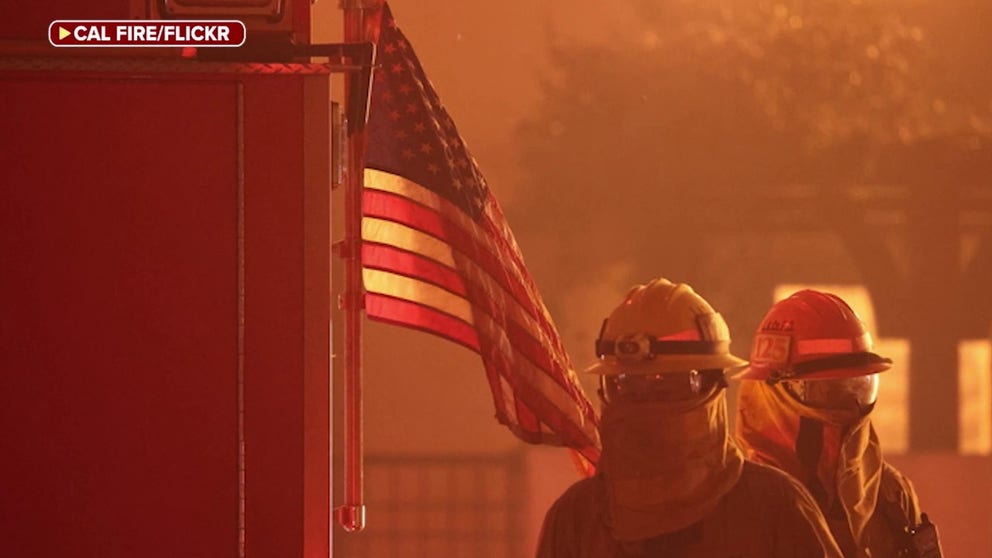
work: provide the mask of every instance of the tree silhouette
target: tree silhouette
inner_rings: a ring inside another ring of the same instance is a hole
[[[956,449],[956,376],[958,339],[988,335],[992,303],[980,279],[992,277],[992,246],[988,226],[962,230],[962,211],[992,209],[986,184],[991,170],[988,115],[946,93],[938,56],[929,49],[924,29],[908,24],[897,9],[855,0],[744,3],[709,0],[630,0],[637,18],[609,45],[564,44],[553,47],[544,100],[520,131],[528,192],[510,215],[523,242],[541,257],[530,258],[537,281],[555,282],[547,297],[554,314],[576,303],[569,293],[611,269],[624,269],[618,290],[661,273],[693,284],[724,308],[734,332],[749,332],[768,304],[757,292],[770,292],[774,283],[812,278],[866,283],[874,296],[882,335],[908,337],[914,348],[911,366],[914,384],[928,389],[912,391],[911,413],[929,420],[912,423],[911,442],[918,449]],[[843,248],[847,261],[825,258],[833,241]],[[970,234],[978,247],[963,255],[960,240]],[[541,221],[527,221],[526,215],[542,215]]]

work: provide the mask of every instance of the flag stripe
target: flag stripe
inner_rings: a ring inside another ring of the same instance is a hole
[[[500,244],[503,253],[508,253],[515,266],[516,274],[520,279],[529,293],[535,306],[541,313],[546,332],[552,344],[555,353],[567,357],[567,353],[551,317],[540,296],[538,288],[527,270],[522,258],[522,254],[509,227],[499,205],[494,203],[487,206],[484,215],[485,219],[484,230]],[[585,400],[584,395],[580,398]]]
[[[411,252],[415,252],[452,268],[458,267],[451,247],[442,241],[399,223],[368,217],[362,219],[362,236],[363,240],[395,246]]]
[[[371,191],[365,191],[363,199],[363,208],[366,216],[402,223],[439,239],[444,239],[456,249],[467,255],[472,256],[491,275],[497,275],[502,266],[496,256],[484,246],[484,241],[427,207],[395,195]],[[513,288],[509,285],[504,285],[509,290]]]
[[[554,360],[551,355],[541,343],[533,338],[529,332],[513,322],[507,322],[504,326],[512,344],[515,346],[533,362],[537,366],[542,369],[549,371],[563,372],[564,370],[560,363]],[[567,389],[566,384],[559,381],[560,386]]]
[[[410,199],[445,216],[474,236],[488,238],[496,243],[501,261],[508,257],[513,264],[515,275],[519,277],[527,277],[526,268],[517,245],[506,238],[511,235],[507,228],[495,226],[495,219],[502,218],[501,211],[494,215],[487,210],[487,227],[481,227],[471,219],[459,208],[447,200],[413,181],[392,173],[378,169],[366,168],[365,173],[367,188],[388,192]],[[528,298],[532,301],[540,301],[536,286],[525,281],[522,286],[528,291]]]
[[[496,370],[504,376],[518,398],[529,407],[549,425],[559,436],[585,441],[586,445],[592,447],[596,438],[595,425],[585,419],[582,412],[570,394],[562,390],[558,383],[553,380],[546,371],[540,369],[527,359],[518,357],[499,326],[486,316],[480,316],[475,323],[484,346],[489,345],[497,347],[505,347],[509,350],[493,350],[487,355],[492,361]]]
[[[518,325],[512,332],[515,339],[530,338],[525,341],[528,351],[537,364],[548,370],[565,370],[564,364],[554,359],[547,351],[548,337],[543,335],[539,324],[533,320],[533,313],[529,312],[505,292],[500,284],[482,269],[475,265],[474,260],[457,251],[449,249],[442,255],[437,253],[442,251],[439,246],[436,250],[430,250],[434,255],[450,262],[445,264],[437,263],[430,272],[422,274],[415,268],[402,266],[400,262],[380,262],[379,268],[430,281],[432,276],[447,273],[440,266],[446,265],[459,269],[468,282],[463,284],[470,289],[479,290],[481,294],[471,297],[477,304],[484,305],[484,309],[492,315],[508,313]],[[364,240],[380,243],[398,244],[403,250],[414,251],[419,246],[424,246],[439,241],[423,233],[398,223],[368,218]],[[417,263],[420,267],[426,269],[431,267],[431,260],[424,258]],[[562,387],[568,387],[564,379],[556,377]],[[451,291],[458,292],[443,283],[439,285]],[[456,315],[463,315],[453,311],[448,311]]]
[[[397,27],[385,2],[371,11],[369,33],[378,46],[378,68],[373,74],[366,138],[361,257],[366,288],[367,313],[371,319],[417,328],[450,339],[478,352],[482,359],[498,418],[523,440],[538,443],[559,443],[573,447],[593,463],[599,458],[597,416],[577,381],[571,362],[504,216],[477,165],[441,103],[408,42]]]
[[[508,425],[513,425],[518,423],[516,412],[516,401],[513,395],[513,390],[506,381],[505,376],[490,371],[491,365],[486,363],[486,375],[493,391],[494,401],[496,401],[497,419],[501,424]]]
[[[490,237],[484,235],[473,226],[467,229],[448,217],[417,203],[411,203],[408,198],[371,191],[365,191],[363,199],[363,210],[367,216],[401,223],[439,239],[444,239],[455,248],[475,261],[506,290],[512,294],[523,307],[532,308],[533,303],[521,282],[513,280],[514,275],[506,273],[499,254],[495,254],[491,249],[492,245],[487,246],[485,240]]]
[[[484,283],[487,274],[474,265],[473,261],[436,238],[401,224],[368,216],[363,229],[365,240],[380,242],[399,239],[397,244],[408,245],[412,249],[422,246],[434,246],[429,252],[457,267],[462,267],[462,272],[470,277],[470,283]],[[556,390],[566,396],[569,406],[575,407],[576,392],[565,380],[565,368],[548,354],[545,346],[531,337],[527,328],[506,324],[502,335],[488,336],[494,340],[505,337],[507,341],[531,361],[535,368],[546,370],[544,374],[531,374],[535,382],[538,378],[555,382]],[[418,289],[414,288],[409,278],[402,278],[395,289],[389,288],[390,281],[381,275],[376,275],[379,279],[366,284],[367,290],[416,301],[423,301],[418,296]],[[446,313],[458,316],[470,323],[479,323],[477,319],[473,322],[471,308],[453,301],[456,296],[435,286],[432,298],[446,304],[443,309]],[[557,419],[553,427],[556,432],[561,433],[563,428],[569,428],[567,420]],[[512,298],[505,306],[511,308],[520,308]],[[541,332],[534,323],[529,330],[537,335]],[[405,200],[396,198],[390,201],[394,205]],[[531,431],[530,427],[521,424],[522,431]],[[583,410],[594,416],[591,410],[581,405]],[[515,391],[526,388],[517,387],[514,382]],[[447,298],[439,293],[448,293]],[[584,397],[580,397],[578,401],[584,401]],[[526,315],[521,312],[518,317]],[[548,406],[544,404],[547,413]],[[557,374],[548,374],[553,371]]]
[[[539,291],[532,279],[523,260],[522,253],[512,233],[506,224],[506,220],[498,204],[492,204],[486,207],[484,224],[482,228],[498,243],[501,253],[507,255],[514,268],[515,273],[522,281],[532,300],[541,301]],[[550,315],[546,313],[546,315],[550,322]],[[543,303],[538,305],[543,308]]]
[[[536,286],[530,279],[511,233],[506,227],[497,226],[493,220],[503,216],[496,205],[492,203],[486,213],[486,222],[484,226],[480,226],[449,201],[413,181],[391,173],[375,169],[366,169],[367,195],[369,189],[392,193],[402,198],[406,198],[432,210],[449,222],[456,225],[470,237],[489,246],[488,252],[496,259],[500,272],[493,275],[504,278],[510,283],[507,288],[522,306],[534,308],[534,316],[541,325],[542,330],[559,354],[567,354],[538,293]],[[513,264],[512,273],[507,273],[505,267],[508,262]],[[367,215],[371,208],[367,205],[363,208]]]
[[[411,301],[398,299],[377,293],[366,293],[365,299],[366,313],[369,318],[382,322],[409,327],[437,335],[460,344],[476,352],[480,352],[480,346],[477,334],[473,327],[454,317]]]
[[[550,345],[561,354],[566,354],[557,337],[546,313],[537,310],[542,307],[529,300],[523,283],[511,280],[514,275],[507,274],[499,259],[475,236],[480,233],[472,223],[470,232],[462,228],[463,223],[454,223],[428,207],[443,207],[445,202],[412,182],[390,178],[386,183],[393,189],[401,189],[428,204],[412,203],[408,199],[380,191],[366,191],[364,198],[365,213],[371,217],[401,223],[438,239],[447,238],[455,249],[469,257],[464,265],[474,265],[478,262],[489,277],[494,278],[502,289],[512,293],[519,307],[528,314],[533,325],[530,329],[542,346]],[[404,237],[410,238],[404,246],[412,250],[424,242],[415,240],[413,233],[405,233]],[[395,232],[388,232],[375,238],[392,237]],[[445,261],[447,265],[457,268],[461,267],[453,262]],[[564,386],[567,382],[565,377],[560,377],[560,383]],[[372,177],[384,174],[391,177],[388,173],[375,173]],[[443,250],[430,250],[435,255]],[[554,358],[548,352],[547,359]],[[547,370],[555,368],[548,365]]]
[[[422,279],[463,297],[468,297],[467,287],[461,277],[451,268],[415,253],[392,246],[365,242],[362,247],[362,257],[364,265],[370,268],[382,270],[392,270],[401,274]]]
[[[367,296],[385,296],[372,308],[366,307],[370,317],[401,323],[407,318],[418,328],[451,338],[485,355],[494,366],[487,366],[488,373],[503,375],[512,389],[525,404],[534,409],[558,433],[568,431],[587,440],[595,440],[594,436],[571,423],[583,424],[594,429],[584,418],[568,390],[564,389],[544,370],[534,363],[524,351],[519,351],[497,318],[482,312],[474,312],[474,320],[467,322],[446,312],[428,313],[429,308],[405,298],[410,296],[421,297],[420,291],[437,290],[451,298],[458,297],[431,285],[393,274],[374,270],[366,270]],[[474,341],[475,345],[465,339],[465,333],[455,334],[462,326],[475,329],[481,337]],[[422,316],[444,318],[434,325]],[[389,309],[387,303],[395,303],[401,306],[398,310]],[[458,299],[462,305],[470,305],[468,300]],[[519,419],[520,411],[518,406],[515,413]],[[479,347],[492,347],[492,350],[484,350]],[[408,302],[412,309],[401,305]],[[496,399],[497,406],[505,403]],[[453,307],[459,303],[448,302]]]
[[[409,277],[377,269],[365,268],[363,272],[363,278],[367,292],[385,294],[395,298],[416,301],[422,304],[439,310],[444,313],[470,324],[475,322],[473,309],[471,303],[466,299],[432,284]]]
[[[526,328],[515,322],[510,314],[516,305],[511,301],[504,305],[496,305],[491,294],[470,289],[469,297],[465,298],[413,276],[407,275],[408,271],[391,265],[387,271],[368,267],[362,272],[367,291],[387,295],[394,298],[415,301],[434,307],[471,325],[479,322],[478,317],[483,314],[501,330],[493,338],[508,338],[511,347],[534,366],[548,372],[555,371],[562,372],[561,365],[550,357],[544,348]],[[548,376],[558,384],[559,389],[569,393],[569,386],[560,382],[553,376]],[[422,266],[440,266],[429,261],[423,261]]]
[[[544,437],[549,434],[542,426],[536,415],[529,407],[518,400],[514,407],[517,417],[517,421],[522,429],[538,433],[538,436]]]

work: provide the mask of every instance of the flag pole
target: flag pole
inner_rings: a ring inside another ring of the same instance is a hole
[[[375,75],[378,90],[372,98],[357,89],[354,75],[348,75],[350,115],[361,102],[374,103],[379,110],[369,118],[374,137],[350,124],[366,120],[355,116],[349,124],[349,192],[346,225],[355,260],[348,263],[357,288],[362,270],[358,259],[360,251],[368,249],[378,271],[407,275],[448,290],[454,303],[464,302],[473,308],[473,317],[463,320],[451,315],[447,301],[440,303],[419,289],[406,290],[396,282],[379,282],[361,298],[369,305],[364,312],[371,319],[423,330],[459,343],[481,355],[499,418],[520,438],[531,443],[559,443],[570,446],[578,473],[591,476],[600,453],[596,415],[577,381],[569,359],[500,210],[447,112],[443,109],[413,50],[395,23],[383,0],[341,0],[345,15],[346,42],[363,45],[390,70]],[[430,244],[376,226],[368,231],[369,246],[362,245],[361,201],[383,194],[374,182],[397,177],[412,184],[409,193],[390,189],[388,208],[374,200],[370,209],[380,219],[413,228],[425,227]],[[506,303],[534,320],[503,324],[484,317]],[[434,242],[465,254],[471,266],[439,261],[433,256]],[[399,143],[412,132],[426,132],[422,157],[411,157]],[[411,94],[401,111],[396,109],[396,96]],[[396,137],[400,142],[364,143],[380,137]],[[506,293],[499,303],[489,299],[493,290]],[[438,175],[438,181],[422,181],[427,170]],[[564,397],[575,407],[547,403]],[[365,165],[385,170],[364,175]],[[516,365],[526,362],[527,375],[521,375]],[[439,232],[434,226],[438,218],[445,224]],[[376,189],[363,190],[365,179]],[[348,445],[355,464],[354,445]],[[451,196],[456,189],[465,195]],[[451,172],[439,173],[447,165]],[[382,53],[374,52],[381,43]]]
[[[366,111],[350,105],[345,113],[349,115],[348,130],[348,157],[344,199],[344,233],[342,254],[345,262],[345,285],[342,300],[344,317],[343,430],[344,441],[343,504],[336,510],[335,519],[347,532],[361,532],[365,525],[363,442],[362,316],[364,301],[361,261],[361,203],[364,178],[365,121],[357,122],[357,115],[365,117]],[[369,2],[361,0],[342,0],[341,6],[344,12],[344,42],[364,42],[370,40],[365,35],[365,13]],[[366,99],[358,99],[354,93],[362,87],[361,74],[347,73],[345,77],[345,97],[349,104],[367,103],[367,82],[365,88]]]

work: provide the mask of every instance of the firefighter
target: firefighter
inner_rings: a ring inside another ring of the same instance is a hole
[[[728,430],[724,372],[746,363],[729,352],[730,336],[722,316],[688,286],[658,279],[634,288],[605,321],[595,348],[600,360],[588,370],[600,378],[602,458],[596,475],[573,484],[550,508],[544,521],[537,552],[538,558],[589,558],[677,556],[681,558],[841,558],[815,502],[800,484],[781,471],[746,460]]]
[[[753,343],[750,364],[735,377],[743,380],[738,397],[737,436],[750,459],[780,468],[804,484],[819,505],[835,539],[846,558],[940,557],[941,553],[934,526],[919,511],[918,497],[908,479],[883,460],[880,444],[870,418],[879,390],[879,374],[891,367],[891,360],[874,353],[870,334],[857,314],[840,298],[832,294],[804,289],[773,305],[760,324]]]

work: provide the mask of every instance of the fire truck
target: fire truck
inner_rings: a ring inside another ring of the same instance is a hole
[[[0,557],[325,557],[331,554],[332,495],[331,368],[331,189],[346,176],[346,130],[364,119],[373,48],[363,43],[315,44],[310,40],[311,2],[290,0],[61,0],[43,3],[0,5],[0,284]],[[49,41],[49,25],[56,20],[172,21],[235,20],[245,24],[245,43],[239,48],[58,48]],[[338,80],[350,82],[341,103],[332,98]]]

